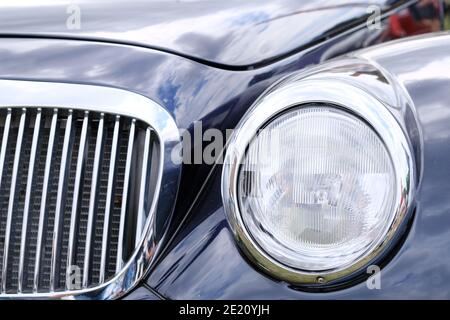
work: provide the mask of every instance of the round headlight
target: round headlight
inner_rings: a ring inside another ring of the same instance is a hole
[[[238,126],[229,144],[223,175],[223,195],[225,207],[234,232],[245,252],[263,268],[275,276],[296,283],[326,282],[343,277],[359,269],[377,257],[394,236],[406,214],[414,186],[414,170],[408,142],[399,124],[383,104],[369,94],[348,84],[335,82],[322,82],[320,86],[320,100],[309,97],[314,90],[314,81],[305,81],[300,83],[284,84],[259,100]]]
[[[245,226],[258,244],[280,262],[294,268],[315,271],[324,271],[348,265],[374,248],[383,240],[394,217],[395,183],[395,174],[391,159],[382,141],[369,125],[359,118],[347,112],[332,106],[305,105],[282,113],[265,126],[250,143],[239,172],[238,183],[239,206]]]

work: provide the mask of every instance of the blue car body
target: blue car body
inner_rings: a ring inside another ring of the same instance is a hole
[[[68,29],[66,6],[34,1],[27,7],[0,4],[0,79],[58,82],[97,85],[123,89],[146,96],[166,109],[179,127],[194,132],[193,123],[201,120],[204,129],[215,128],[224,131],[234,127],[258,96],[283,76],[361,49],[370,47],[399,37],[393,30],[396,16],[412,14],[413,19],[422,8],[416,1],[375,1],[382,11],[381,28],[373,30],[366,25],[369,14],[367,2],[316,1],[304,2],[285,0],[274,2],[262,1],[190,2],[165,2],[129,1],[108,3],[80,1],[81,15],[80,28]],[[441,66],[450,66],[450,42],[444,34],[414,50],[405,42],[396,43],[395,50],[383,45],[373,55],[374,61],[399,79],[413,100],[421,133],[417,141],[420,146],[420,183],[416,198],[414,216],[405,230],[404,236],[383,263],[383,290],[368,290],[362,275],[337,288],[311,292],[272,278],[256,268],[238,249],[227,221],[221,198],[221,165],[184,164],[173,214],[165,244],[145,278],[124,298],[143,299],[231,299],[450,298],[450,261],[448,257],[450,221],[448,196],[450,172],[449,92],[450,78]],[[429,18],[442,28],[443,8],[438,7]],[[434,30],[416,28],[413,34]]]

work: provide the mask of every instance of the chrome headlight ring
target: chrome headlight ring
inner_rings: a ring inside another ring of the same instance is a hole
[[[416,171],[414,157],[412,153],[409,140],[402,127],[386,105],[374,95],[355,84],[354,79],[334,78],[326,76],[318,77],[315,72],[312,77],[289,77],[281,81],[263,94],[250,109],[238,125],[228,144],[222,176],[222,196],[227,217],[237,242],[242,251],[259,267],[274,277],[294,284],[311,286],[335,283],[339,279],[352,275],[379,258],[393,242],[394,238],[399,236],[400,230],[410,211],[416,187]],[[383,238],[375,244],[371,250],[352,262],[333,269],[319,272],[297,269],[282,263],[261,247],[244,223],[239,204],[238,184],[240,169],[245,157],[247,148],[260,129],[277,116],[293,108],[300,108],[304,105],[313,103],[332,105],[362,119],[373,129],[383,142],[391,158],[394,167],[396,188],[394,205],[394,213],[391,220],[386,223],[386,230]]]

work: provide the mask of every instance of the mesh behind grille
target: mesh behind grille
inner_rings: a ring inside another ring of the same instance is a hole
[[[81,110],[20,107],[0,110],[0,270],[0,294],[55,292],[93,287],[105,282],[116,274],[131,255],[141,235],[143,225],[138,221],[144,221],[151,201],[141,201],[141,197],[149,197],[150,190],[154,190],[154,181],[149,180],[152,170],[157,170],[153,157],[158,144],[156,136],[148,125],[138,120],[128,117]],[[74,272],[80,276],[81,287],[76,287],[78,279],[69,277]]]

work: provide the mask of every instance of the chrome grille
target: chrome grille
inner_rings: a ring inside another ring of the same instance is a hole
[[[76,109],[23,107],[0,108],[0,281],[0,295],[73,291],[99,286],[119,273],[138,245],[152,204],[159,168],[158,158],[159,148],[158,138],[152,127],[138,119],[121,115]],[[76,287],[72,274],[80,274],[81,287]]]

